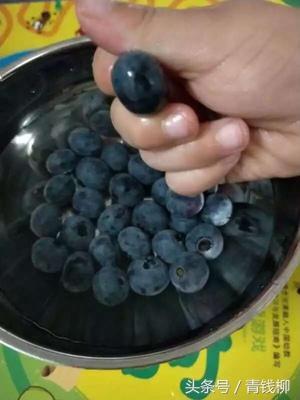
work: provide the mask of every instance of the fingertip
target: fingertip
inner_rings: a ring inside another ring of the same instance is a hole
[[[97,85],[100,89],[102,91],[106,94],[112,96],[114,95],[114,91],[111,80],[111,70],[116,59],[116,57],[102,49],[98,47],[95,52],[93,59],[93,64],[92,64],[94,79]]]
[[[199,121],[196,114],[192,108],[185,104],[175,103],[167,106],[163,111],[161,123],[161,129],[163,134],[168,138],[173,141],[181,141],[186,139],[190,139],[194,137],[198,134],[199,128]]]
[[[247,146],[249,142],[250,137],[249,132],[249,128],[245,122],[241,119],[235,118],[224,118],[214,122],[215,126],[215,139],[220,148],[224,155],[227,155],[244,150]]]

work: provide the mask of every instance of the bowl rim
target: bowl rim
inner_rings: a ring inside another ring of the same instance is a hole
[[[33,343],[16,335],[1,327],[0,328],[0,341],[5,345],[23,354],[47,361],[77,367],[91,369],[118,369],[130,367],[140,367],[169,361],[206,348],[214,343],[231,334],[242,327],[274,300],[286,283],[299,264],[300,258],[300,228],[298,227],[294,240],[280,268],[272,280],[255,299],[253,299],[246,309],[236,315],[229,321],[216,330],[208,333],[201,339],[195,337],[184,342],[161,350],[147,352],[133,355],[113,357],[87,356],[68,353],[59,351]],[[8,78],[21,68],[44,57],[49,54],[57,54],[68,50],[86,46],[92,46],[92,41],[88,38],[83,36],[74,39],[68,40],[51,45],[32,52],[19,60],[0,70],[0,83]]]

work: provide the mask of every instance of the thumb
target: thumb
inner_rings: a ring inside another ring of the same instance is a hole
[[[156,57],[166,66],[176,70],[193,71],[195,67],[195,56],[207,55],[207,51],[210,47],[209,42],[216,39],[218,27],[213,22],[216,7],[197,8],[184,10],[178,10],[163,8],[155,8],[122,3],[108,0],[77,0],[77,14],[83,31],[100,47],[110,53],[116,55],[128,50],[141,49],[150,53]],[[203,57],[203,63],[210,63],[209,57]],[[198,72],[201,66],[197,65]]]

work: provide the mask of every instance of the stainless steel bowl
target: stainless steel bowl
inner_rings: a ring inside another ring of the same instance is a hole
[[[290,277],[299,260],[299,231],[300,187],[298,178],[272,181],[272,211],[274,218],[274,228],[268,253],[262,267],[253,266],[255,273],[243,293],[237,294],[223,281],[211,281],[206,290],[191,303],[188,310],[183,311],[182,302],[175,290],[171,288],[157,298],[149,299],[132,297],[122,306],[109,310],[96,304],[89,295],[76,297],[64,293],[55,279],[45,277],[32,267],[30,259],[30,248],[34,239],[28,227],[28,221],[21,208],[22,195],[32,180],[32,171],[28,165],[28,128],[36,118],[49,112],[60,98],[67,99],[93,87],[91,64],[94,48],[88,39],[80,38],[43,49],[0,71],[0,152],[0,338],[3,343],[19,351],[47,360],[84,368],[119,368],[146,365],[170,360],[204,348],[240,328],[272,301]],[[40,127],[43,140],[47,140],[48,123],[45,117]],[[135,341],[136,330],[144,340]],[[36,133],[31,132],[33,139]]]

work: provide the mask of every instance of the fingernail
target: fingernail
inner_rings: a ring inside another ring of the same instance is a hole
[[[77,5],[77,9],[79,13],[84,15],[87,16],[100,17],[102,16],[112,9],[112,5],[113,1],[109,0],[78,0],[76,1]]]
[[[216,134],[216,140],[224,149],[228,151],[232,151],[240,149],[244,147],[246,143],[246,138],[248,134],[244,126],[240,122],[236,121],[231,121],[226,124],[219,129]]]
[[[161,125],[164,133],[171,138],[183,138],[189,136],[190,134],[189,124],[185,115],[181,113],[175,113],[177,114],[172,114],[168,116],[165,120],[163,120]]]

